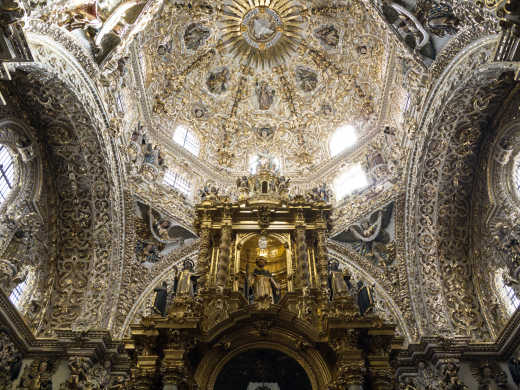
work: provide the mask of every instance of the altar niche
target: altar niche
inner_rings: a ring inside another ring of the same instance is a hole
[[[300,364],[291,357],[279,351],[270,349],[251,349],[236,356],[226,363],[218,375],[214,388],[214,390],[290,390],[294,389],[303,390],[312,390],[311,383],[307,374]]]
[[[278,303],[282,295],[289,291],[288,280],[288,275],[292,274],[290,250],[290,239],[289,235],[279,234],[260,234],[254,233],[240,234],[237,235],[237,247],[235,261],[235,274],[239,275],[236,285],[236,291],[242,291],[246,300],[250,303],[258,302],[254,295],[255,287],[255,282],[260,276],[272,277],[268,285],[272,289],[273,295],[273,303]],[[264,264],[258,264],[260,259],[262,259]]]

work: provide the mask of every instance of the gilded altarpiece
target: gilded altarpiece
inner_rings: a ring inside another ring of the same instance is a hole
[[[197,218],[195,224],[200,240],[200,249],[195,268],[188,260],[176,277],[173,297],[166,299],[165,309],[142,319],[141,323],[131,325],[131,337],[125,343],[132,360],[132,383],[137,389],[220,389],[241,382],[248,389],[263,383],[277,388],[284,378],[277,378],[273,370],[259,368],[270,364],[266,357],[274,356],[302,368],[302,388],[317,389],[360,389],[364,384],[373,389],[393,389],[393,370],[390,364],[391,356],[403,340],[394,336],[394,325],[387,324],[361,303],[356,303],[348,277],[329,264],[326,241],[331,226],[329,218],[331,207],[325,192],[315,191],[313,196],[289,195],[289,181],[272,171],[272,167],[260,164],[256,174],[237,179],[238,199],[219,194],[218,189],[209,187],[201,191],[202,200],[196,207]],[[240,367],[245,367],[250,378],[237,377]],[[157,298],[156,306],[164,302]]]

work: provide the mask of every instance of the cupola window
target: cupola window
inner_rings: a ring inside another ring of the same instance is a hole
[[[14,174],[14,170],[13,159],[8,149],[4,145],[0,145],[0,204],[2,204],[7,198],[13,187]]]
[[[192,185],[191,181],[190,181],[183,176],[176,172],[167,171],[164,176],[163,183],[177,190],[188,197],[191,193]]]
[[[334,188],[337,200],[341,200],[346,196],[356,191],[364,188],[368,186],[369,184],[366,174],[360,164],[356,164],[356,165],[348,167],[347,169],[338,175],[334,182]]]
[[[194,132],[187,127],[183,125],[179,125],[175,130],[173,140],[178,144],[196,156],[198,156],[200,151],[200,143],[198,138]]]
[[[333,157],[339,154],[356,143],[357,139],[356,131],[354,127],[350,125],[344,125],[337,128],[331,137],[329,143],[329,148],[331,156]]]

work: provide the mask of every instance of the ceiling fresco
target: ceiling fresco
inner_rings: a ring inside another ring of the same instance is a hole
[[[331,4],[309,1],[303,2],[280,0],[234,0],[196,5],[166,3],[140,37],[145,90],[151,106],[154,131],[164,139],[171,139],[177,125],[189,126],[199,137],[202,145],[200,158],[215,167],[237,174],[248,169],[248,162],[254,154],[266,153],[279,160],[285,174],[304,174],[329,159],[328,140],[333,131],[341,125],[350,124],[357,129],[358,137],[367,136],[378,129],[379,108],[381,104],[390,46],[382,26],[374,21],[360,2],[355,0]]]

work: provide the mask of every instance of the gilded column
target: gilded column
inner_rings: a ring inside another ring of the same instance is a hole
[[[337,362],[336,378],[331,384],[331,388],[335,390],[362,390],[366,371],[366,366],[362,351],[359,347],[359,339],[360,335],[359,331],[352,329],[339,331],[339,333],[331,339],[331,346],[336,354]]]
[[[306,241],[305,228],[304,226],[297,226],[295,236],[295,242],[297,258],[297,267],[299,282],[299,287],[303,288],[309,285],[309,270]]]
[[[229,270],[231,255],[231,243],[232,231],[230,210],[226,208],[223,222],[223,226],[221,229],[221,236],[219,250],[219,255],[217,272],[216,279],[216,285],[220,287],[225,288],[226,287],[227,277],[229,274]]]
[[[305,221],[303,213],[303,210],[299,210],[297,214],[295,223],[296,227],[295,234],[295,248],[297,264],[298,286],[299,288],[303,288],[309,285],[309,268],[307,252]]]
[[[391,339],[391,335],[375,334],[369,338],[369,353],[367,357],[370,375],[374,390],[389,390],[393,389],[394,381],[394,370],[391,366],[390,361]],[[373,332],[375,331],[369,331],[369,334]]]
[[[209,261],[211,254],[211,247],[210,236],[211,232],[209,227],[202,227],[200,231],[200,246],[197,265],[198,271],[201,275],[199,282],[200,290],[204,290],[207,286],[208,282],[209,266]]]
[[[328,264],[328,252],[326,242],[326,234],[324,229],[319,229],[317,232],[317,253],[318,271],[320,279],[321,290],[325,292],[328,287],[327,279],[328,277],[327,272]]]

